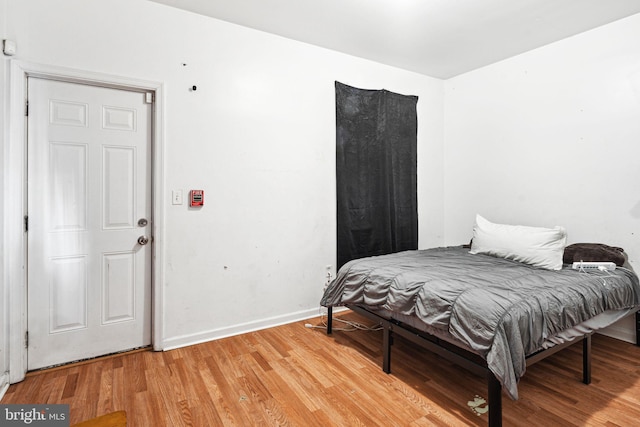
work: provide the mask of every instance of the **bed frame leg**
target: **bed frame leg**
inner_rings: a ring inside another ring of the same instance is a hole
[[[583,384],[591,384],[591,334],[589,334],[584,336],[583,341]]]
[[[488,396],[489,402],[488,423],[489,427],[502,427],[502,389],[499,381],[491,371],[487,372],[488,386]]]
[[[333,307],[328,307],[327,310],[327,331],[326,329],[327,334],[331,334],[332,332],[332,317]]]
[[[392,373],[391,372],[391,346],[392,342],[391,333],[391,329],[387,324],[383,328],[383,371],[388,374]]]

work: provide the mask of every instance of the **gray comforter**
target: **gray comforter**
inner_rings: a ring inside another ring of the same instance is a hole
[[[427,330],[435,330],[449,335],[486,359],[489,368],[501,382],[504,389],[513,400],[518,398],[517,384],[526,367],[525,357],[540,349],[545,339],[607,310],[626,309],[640,305],[640,287],[637,275],[621,267],[612,272],[579,272],[565,265],[561,271],[549,271],[513,261],[484,255],[471,255],[462,246],[405,252],[350,261],[341,268],[336,278],[326,290],[321,301],[322,306],[337,306],[347,304],[360,304],[373,309],[381,309],[416,317],[427,325]]]

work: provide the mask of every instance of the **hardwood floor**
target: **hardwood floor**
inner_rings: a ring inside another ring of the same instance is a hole
[[[28,374],[26,381],[10,386],[1,403],[69,403],[72,424],[117,410],[126,410],[129,426],[429,426],[486,425],[487,415],[478,415],[467,405],[477,396],[486,397],[486,385],[482,379],[399,338],[395,340],[392,356],[392,375],[381,371],[381,332],[336,332],[328,337],[323,330],[305,328],[305,321],[165,352],[145,351],[111,357],[91,362]],[[503,418],[505,426],[637,426],[640,419],[640,347],[596,334],[593,338],[592,385],[581,383],[581,345],[573,346],[529,368],[519,387],[520,400],[514,402],[503,396]],[[352,312],[339,316],[368,322]],[[319,317],[309,322],[320,324]]]

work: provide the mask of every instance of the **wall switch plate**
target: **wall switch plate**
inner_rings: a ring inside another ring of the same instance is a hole
[[[183,191],[181,190],[173,190],[172,193],[172,204],[175,205],[182,205],[183,203]]]

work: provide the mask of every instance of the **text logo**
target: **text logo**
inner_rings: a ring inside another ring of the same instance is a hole
[[[30,405],[9,404],[5,405],[0,405],[0,427],[26,426],[47,427],[70,427],[69,414],[69,405],[63,404],[41,405]]]

